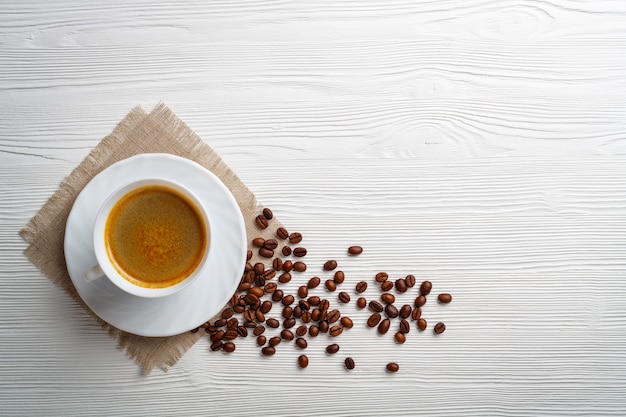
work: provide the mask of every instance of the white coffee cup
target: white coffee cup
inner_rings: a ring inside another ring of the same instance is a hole
[[[97,214],[93,230],[93,241],[97,264],[83,273],[83,278],[88,282],[105,277],[122,290],[130,294],[140,297],[153,298],[167,296],[175,293],[188,286],[201,275],[207,262],[211,241],[210,220],[203,204],[194,194],[181,184],[170,180],[156,178],[154,179],[145,179],[128,183],[118,188],[108,196]],[[136,285],[124,277],[116,267],[109,256],[105,240],[105,226],[112,209],[121,198],[136,189],[154,185],[165,186],[178,192],[194,204],[202,216],[206,230],[205,229],[207,239],[206,246],[203,256],[197,267],[182,281],[171,286],[160,288],[152,288]]]

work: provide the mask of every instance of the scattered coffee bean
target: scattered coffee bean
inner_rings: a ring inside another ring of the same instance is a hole
[[[318,326],[321,333],[325,333],[328,332],[330,327],[329,323],[325,320],[321,321],[320,321]]]
[[[281,343],[281,338],[278,336],[274,336],[269,339],[269,345],[274,347]]]
[[[389,280],[382,282],[381,285],[381,290],[387,292],[385,291],[390,291],[394,286],[393,282]]]
[[[272,300],[275,302],[280,302],[283,298],[283,296],[284,292],[280,289],[276,289],[272,294]]]
[[[420,317],[417,324],[420,331],[424,331],[427,327],[427,322],[425,319],[421,318]]]
[[[233,343],[231,342],[227,342],[223,345],[222,349],[224,352],[231,353],[235,351],[236,347],[237,346]]]
[[[264,245],[265,241],[265,239],[261,237],[257,237],[252,240],[252,244],[257,247],[261,247]]]
[[[450,294],[446,293],[442,293],[438,295],[438,301],[445,304],[449,303],[452,301],[452,297]]]
[[[216,351],[222,349],[223,345],[223,342],[220,340],[214,341],[216,342],[211,343],[210,348],[212,351]]]
[[[393,362],[389,362],[386,366],[387,371],[393,373],[394,373],[399,371],[399,366],[397,363]]]
[[[288,238],[289,234],[287,230],[284,227],[280,227],[276,230],[276,234],[280,239],[284,240]]]
[[[406,304],[402,306],[399,312],[399,316],[401,319],[405,319],[411,316],[412,309],[410,305]]]
[[[407,287],[411,288],[415,286],[416,282],[416,278],[414,275],[410,274],[405,277],[405,281],[407,285]]]
[[[287,260],[283,262],[283,271],[286,272],[291,272],[293,268],[293,263],[291,260]]]
[[[263,247],[259,249],[259,255],[265,258],[272,258],[274,255],[274,251],[266,248],[264,247]]]
[[[272,269],[267,269],[263,274],[263,278],[266,280],[270,280],[274,278],[276,274],[276,271]],[[265,285],[265,283],[262,284]]]
[[[396,279],[395,286],[397,292],[403,293],[407,291],[408,287],[406,282],[405,279],[401,278],[397,280]]]
[[[330,304],[329,300],[325,299],[322,299],[320,302],[319,307],[322,312],[327,312],[330,306]]]
[[[223,319],[228,319],[232,317],[234,313],[233,309],[226,307],[221,313],[220,317]]]
[[[262,297],[264,295],[264,291],[263,288],[259,287],[253,287],[248,290],[249,294],[253,294],[254,295],[258,298]]]
[[[363,252],[363,248],[360,246],[350,246],[348,249],[348,253],[351,255],[358,255],[362,253]]]
[[[258,228],[263,229],[267,228],[268,226],[268,222],[266,218],[262,215],[258,215],[255,219],[255,222]]]
[[[293,315],[293,311],[292,307],[288,306],[285,306],[282,311],[281,316],[286,319],[291,317]]]
[[[304,262],[298,261],[293,264],[293,269],[298,272],[305,272],[307,268],[307,266]]]
[[[233,317],[227,321],[227,328],[230,329],[235,329],[239,326],[239,322],[237,318]]]
[[[330,291],[335,291],[337,286],[337,285],[332,279],[328,279],[330,280],[325,281],[325,287]]]
[[[224,338],[224,334],[225,334],[224,330],[217,330],[212,336],[211,334],[210,340],[213,342],[220,340],[221,340]]]
[[[308,301],[304,299],[302,299],[298,301],[298,304],[301,309],[305,311],[310,310],[310,305]]]
[[[375,278],[376,282],[382,283],[383,282],[387,280],[389,276],[388,275],[386,272],[380,272],[376,274]]]
[[[320,310],[316,308],[317,309],[312,310],[311,315],[311,320],[314,321],[318,321],[321,319],[322,315],[322,314]]]
[[[245,297],[244,299],[245,301],[248,305],[252,305],[259,301],[259,297],[252,293],[248,293]]]
[[[367,300],[363,297],[359,297],[357,300],[356,304],[359,309],[361,309],[365,308],[367,304]]]
[[[336,271],[334,275],[333,280],[337,285],[342,284],[345,280],[345,275],[343,271]]]
[[[303,312],[302,308],[298,305],[293,309],[293,315],[295,318],[299,318],[302,317]]]
[[[446,328],[445,324],[442,322],[438,322],[434,327],[434,333],[436,334],[440,334],[444,332]]]
[[[283,305],[287,306],[293,304],[295,300],[295,298],[293,295],[289,294],[285,296],[284,296],[281,302],[282,302]]]
[[[342,319],[340,320],[341,324],[344,328],[350,329],[353,328],[354,325],[352,319],[346,316],[340,318]]]
[[[343,327],[339,325],[335,325],[335,326],[330,327],[329,331],[329,335],[333,337],[336,337],[340,335],[343,331]]]
[[[286,319],[283,322],[283,327],[287,329],[289,329],[295,326],[296,322],[296,319],[293,317]]]
[[[300,325],[296,330],[296,335],[300,337],[306,335],[307,331],[307,326],[305,325]]]
[[[277,257],[272,262],[272,267],[274,270],[275,271],[281,271],[283,267],[283,262],[281,258]]]
[[[305,355],[300,355],[298,358],[298,364],[300,368],[307,368],[309,364],[309,360],[307,356]]]
[[[320,285],[321,280],[319,277],[315,276],[310,279],[309,280],[307,284],[308,288],[311,289],[315,288]]]
[[[421,317],[422,312],[421,308],[417,307],[416,307],[412,310],[411,314],[411,318],[415,321],[420,319]]]
[[[266,329],[265,326],[261,325],[258,326],[254,328],[253,333],[255,336],[259,336],[264,333]]]
[[[313,296],[309,297],[308,301],[311,306],[319,306],[321,301],[321,300],[319,296]]]
[[[381,303],[375,300],[373,300],[369,302],[369,307],[371,311],[377,312],[379,313],[383,311],[384,309],[384,308]]]
[[[252,266],[250,262],[246,262],[244,269],[244,273],[249,272],[251,269],[252,271]]]
[[[244,325],[246,328],[250,328],[254,329],[258,326],[256,322],[254,321],[246,321],[245,320]]]
[[[298,257],[302,257],[306,256],[307,252],[306,248],[302,247],[295,247],[297,248],[293,249],[293,256]]]
[[[406,334],[410,332],[410,326],[409,322],[405,319],[402,319],[399,326],[399,331],[402,333]]]
[[[393,294],[389,293],[385,293],[380,296],[381,300],[385,303],[390,304],[394,302],[395,302],[395,297]]]
[[[415,306],[417,307],[421,307],[425,305],[427,300],[427,299],[425,296],[421,295],[415,298]]]
[[[290,256],[292,253],[292,249],[288,246],[284,246],[282,249],[282,254],[285,256]]]
[[[266,337],[262,335],[261,335],[257,337],[257,345],[262,346],[266,343]]]
[[[352,357],[347,357],[344,362],[345,367],[349,370],[353,370],[355,367],[355,363]]]
[[[334,323],[340,320],[341,314],[339,310],[338,309],[334,309],[330,311],[329,311],[326,317],[326,321],[329,323]]]
[[[240,305],[237,305],[233,307],[234,312],[235,312],[239,314],[243,313],[245,311],[245,307]]]
[[[378,313],[374,313],[368,318],[367,323],[368,327],[372,328],[376,326],[380,323],[381,319],[381,315]]]
[[[378,327],[378,332],[381,334],[386,334],[388,331],[390,327],[390,321],[387,317],[380,322],[380,323]]]
[[[394,318],[398,317],[399,313],[397,308],[392,304],[387,304],[389,305],[385,306],[385,312],[388,318]]]
[[[233,340],[237,338],[238,336],[237,330],[235,329],[228,329],[224,334],[224,339],[227,340]]]
[[[318,326],[316,325],[312,325],[309,329],[309,335],[312,337],[317,337],[319,334],[320,330]]]
[[[264,346],[261,351],[263,355],[268,356],[274,355],[276,353],[276,349],[272,346]]]
[[[432,284],[431,282],[426,280],[427,281],[423,281],[420,286],[420,294],[424,296],[428,296],[432,289]]]
[[[304,323],[310,323],[312,319],[312,313],[309,311],[305,311],[302,313],[301,320]]]
[[[402,344],[406,342],[406,337],[404,333],[400,332],[396,332],[394,336],[395,341],[400,344]]]
[[[337,353],[340,349],[340,346],[337,344],[331,344],[326,347],[326,352],[329,354],[333,354]]]
[[[278,243],[276,239],[266,239],[263,245],[265,248],[273,251],[274,250],[278,247]]]
[[[361,293],[365,292],[368,286],[367,282],[363,281],[361,281],[356,284],[356,291],[357,293]]]
[[[262,275],[265,270],[265,266],[264,264],[259,262],[254,265],[253,270],[256,275]]]
[[[263,216],[268,220],[270,220],[273,218],[273,214],[271,210],[268,208],[264,208],[262,212]]]
[[[263,314],[267,314],[268,313],[271,311],[273,305],[271,301],[267,300],[265,300],[261,305],[260,309],[259,309]]]
[[[278,320],[274,318],[269,318],[271,319],[267,319],[265,323],[268,327],[273,328],[278,328],[280,324]]]
[[[323,266],[324,270],[329,271],[331,271],[337,268],[337,261],[333,260],[329,260],[325,262]]]
[[[289,272],[285,272],[279,276],[278,280],[279,282],[284,284],[290,282],[292,278],[292,276]]]
[[[295,344],[296,342],[297,347],[304,349],[308,347],[308,343],[305,338],[300,337],[298,339],[297,337]]]
[[[253,255],[253,254],[252,250],[247,250],[247,252],[246,261],[250,261]]]
[[[338,298],[340,302],[345,304],[350,302],[350,295],[346,292],[340,292],[338,296]]]
[[[289,242],[292,244],[297,244],[301,242],[302,241],[302,237],[301,233],[297,232],[293,232],[295,233],[291,233],[288,238],[289,238]]]

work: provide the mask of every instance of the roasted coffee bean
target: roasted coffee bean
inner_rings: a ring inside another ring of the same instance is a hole
[[[227,342],[223,344],[222,349],[224,352],[231,353],[235,351],[236,347],[237,346],[233,343],[231,342]]]
[[[305,272],[307,268],[307,266],[304,262],[298,261],[293,264],[293,269],[298,272]]]
[[[308,295],[308,287],[305,285],[303,285],[298,288],[298,296],[301,298],[306,298]]]
[[[254,281],[255,285],[261,287],[265,285],[265,280],[264,275],[256,275]]]
[[[301,337],[305,335],[306,335],[307,331],[307,326],[305,325],[300,325],[296,330],[296,335]]]
[[[340,335],[343,331],[343,327],[340,325],[336,325],[329,328],[329,335],[333,337],[336,337]]]
[[[221,313],[220,317],[223,319],[228,319],[232,317],[234,313],[233,309],[231,308],[225,308]]]
[[[351,298],[350,299],[350,295],[346,292],[340,292],[338,296],[339,301],[342,303],[349,303]]]
[[[271,301],[267,300],[266,300],[260,305],[262,306],[258,309],[264,314],[266,314],[270,311],[271,311],[273,305]]]
[[[274,278],[276,274],[276,271],[272,269],[267,269],[263,274],[263,278],[266,280],[270,280]],[[262,284],[265,285],[265,283]]]
[[[380,323],[381,319],[381,315],[378,313],[374,313],[368,318],[367,323],[368,327],[372,328],[373,327],[377,326]]]
[[[257,327],[259,325],[254,321],[246,321],[245,320],[244,325],[246,328],[251,328],[253,329]]]
[[[264,333],[266,329],[265,326],[261,325],[258,326],[254,328],[253,333],[255,336],[259,336]]]
[[[272,294],[272,300],[275,302],[280,302],[283,298],[283,296],[284,292],[280,289],[276,289]]]
[[[227,322],[227,328],[230,329],[235,329],[238,327],[239,323],[238,319],[234,317],[231,317]]]
[[[293,263],[291,260],[287,260],[283,262],[283,271],[286,272],[291,272],[293,269]]]
[[[293,309],[289,306],[285,306],[282,311],[282,317],[286,319],[291,317],[293,314]]]
[[[320,279],[319,277],[315,276],[310,279],[309,280],[307,284],[308,288],[311,289],[315,288],[320,285],[321,280]]]
[[[281,271],[283,267],[283,262],[281,258],[275,258],[272,262],[272,266],[275,271]]]
[[[302,257],[306,256],[307,252],[306,248],[302,247],[295,247],[297,248],[293,249],[293,256],[298,257]]]
[[[312,313],[309,311],[304,311],[302,312],[301,321],[304,323],[310,323],[312,319]]]
[[[280,227],[276,230],[276,234],[280,239],[284,240],[288,238],[289,234],[287,230],[284,227]]]
[[[343,317],[342,316],[340,321],[343,327],[349,329],[353,328],[353,324],[354,326],[352,319],[346,316]]]
[[[285,256],[290,256],[292,253],[292,249],[288,246],[284,246],[282,249],[282,254]]]
[[[278,280],[279,282],[284,284],[290,282],[292,278],[292,276],[289,272],[285,272],[279,276]]]
[[[436,334],[440,334],[444,332],[446,328],[445,324],[442,322],[438,322],[434,327],[434,333]]]
[[[276,353],[276,349],[272,346],[264,346],[261,351],[263,355],[268,356],[274,355]]]
[[[208,333],[214,333],[219,329],[216,326],[212,325],[209,324],[205,329]]]
[[[268,208],[264,208],[262,212],[263,216],[268,220],[270,220],[273,218],[273,214],[271,210]]]
[[[255,313],[255,317],[257,321],[261,323],[265,321],[265,315],[260,311],[262,310],[256,310]]]
[[[320,302],[319,307],[320,311],[325,312],[327,312],[330,306],[330,304],[329,300],[325,299],[322,299]]]
[[[399,316],[401,319],[405,319],[411,316],[412,309],[410,305],[406,304],[402,306],[399,312]]]
[[[311,307],[308,301],[303,299],[302,299],[298,301],[298,305],[303,311],[307,311],[310,310],[310,306]]]
[[[257,274],[255,273],[253,269],[252,269],[244,274],[244,281],[250,283],[254,282],[254,279]]]
[[[251,283],[245,282],[241,282],[238,287],[238,291],[242,292],[246,291],[251,287]]]
[[[317,337],[319,334],[320,330],[318,326],[316,325],[312,325],[309,329],[309,335],[312,337]]]
[[[210,348],[212,351],[216,351],[221,349],[223,346],[223,342],[220,340],[218,340],[211,343]]]
[[[348,253],[351,255],[358,255],[362,253],[363,252],[363,248],[360,246],[350,246],[348,249]]]
[[[325,262],[323,266],[324,270],[329,271],[330,271],[334,270],[337,266],[337,261],[333,260],[329,260]]]
[[[425,296],[421,295],[417,297],[416,298],[414,303],[415,305],[415,307],[421,307],[425,305],[427,301],[427,299]]]
[[[301,317],[303,312],[302,308],[298,305],[293,309],[293,315],[295,318],[299,318]]]
[[[382,291],[390,291],[394,286],[393,282],[389,280],[382,282],[380,286]]]
[[[263,288],[259,287],[252,287],[248,292],[249,294],[253,294],[254,295],[258,298],[262,297],[264,294],[264,292]]]
[[[446,304],[451,302],[452,301],[452,297],[450,294],[446,293],[442,293],[438,295],[438,301],[441,303]]]
[[[258,228],[263,229],[267,228],[268,226],[268,222],[266,218],[262,215],[258,215],[255,219],[255,222]]]
[[[340,349],[340,346],[337,344],[331,344],[326,347],[326,352],[329,354],[333,354],[337,353]]]
[[[297,244],[301,242],[302,241],[302,237],[301,233],[297,232],[294,232],[289,235],[289,242],[292,244]]]
[[[400,344],[402,344],[406,342],[406,337],[404,333],[400,332],[396,332],[394,336],[395,341]]]
[[[399,366],[397,363],[393,362],[389,362],[386,366],[387,371],[393,373],[394,373],[399,371]]]
[[[399,326],[399,330],[400,332],[405,334],[410,332],[410,326],[409,322],[405,319],[402,319]]]
[[[401,278],[395,281],[395,287],[397,292],[403,293],[407,291],[408,287],[406,282],[405,279]]]
[[[265,241],[266,240],[262,237],[257,237],[252,240],[252,244],[257,247],[261,247],[264,245]]]
[[[244,269],[244,273],[246,273],[252,270],[252,268],[253,268],[251,263],[250,262],[246,262]]]
[[[345,367],[349,370],[353,370],[355,367],[355,363],[352,357],[347,357],[344,362]]]
[[[371,311],[377,312],[379,313],[383,311],[384,309],[384,308],[381,303],[375,300],[373,300],[369,302],[369,307]]]
[[[358,308],[362,309],[366,307],[367,303],[367,300],[363,297],[359,297],[357,300],[356,304]]]
[[[365,292],[368,286],[367,282],[363,281],[360,281],[360,282],[356,284],[356,291],[357,293],[361,293]]]
[[[276,346],[281,343],[281,339],[279,336],[275,336],[270,338],[268,344],[271,346]]]
[[[285,296],[282,299],[281,303],[286,306],[288,306],[294,303],[295,299],[295,298],[293,295],[289,294]]]
[[[345,275],[343,271],[336,271],[334,275],[333,280],[337,285],[342,284],[345,280]]]
[[[274,318],[269,318],[271,319],[267,319],[265,323],[268,327],[273,328],[278,328],[280,324],[278,320]]]
[[[262,346],[266,343],[266,337],[262,335],[261,335],[257,337],[257,345]]]
[[[382,283],[383,282],[387,280],[389,276],[388,275],[386,272],[380,272],[376,274],[375,278],[376,282]]]
[[[390,304],[394,302],[395,302],[395,297],[393,294],[389,293],[385,293],[380,296],[381,300],[385,303]]]
[[[420,294],[424,296],[425,296],[429,295],[432,289],[432,284],[431,282],[426,280],[427,281],[423,281],[420,286]]]
[[[300,337],[296,339],[295,343],[299,348],[304,349],[308,347],[308,344],[305,338]]]
[[[321,333],[327,333],[330,327],[329,323],[325,320],[321,321],[320,321],[318,326]]]
[[[245,307],[240,305],[237,305],[233,307],[234,312],[240,314],[244,312],[245,311]]]
[[[298,358],[298,366],[301,368],[307,368],[309,364],[309,360],[307,356],[305,355],[300,355]]]
[[[220,340],[221,340],[224,338],[225,332],[224,330],[218,330],[213,334],[211,335],[210,340],[213,342]]]
[[[274,251],[266,248],[264,247],[263,247],[259,249],[259,255],[265,258],[272,258],[274,255]]]
[[[227,322],[227,320],[223,319],[218,319],[218,320],[214,322],[214,326],[219,327],[221,327],[226,326]]]
[[[407,287],[411,288],[415,286],[416,282],[416,279],[414,275],[410,274],[405,277],[405,281],[407,285]]]
[[[378,332],[381,334],[386,334],[388,331],[390,327],[390,321],[387,317],[380,322],[380,323],[378,327]]]
[[[278,247],[278,243],[276,239],[266,239],[263,245],[265,248],[273,251],[274,250]]]
[[[255,263],[253,270],[255,274],[260,275],[265,271],[265,266],[264,264],[259,262],[260,263]]]
[[[227,340],[233,340],[237,338],[238,336],[237,330],[235,329],[228,329],[224,334],[224,339]]]
[[[259,300],[258,296],[252,293],[248,293],[244,298],[246,302],[248,305],[252,305],[259,301]]]
[[[264,292],[267,294],[272,294],[277,290],[277,286],[278,286],[276,282],[268,282],[270,283],[266,283],[264,287]]]
[[[321,301],[321,298],[318,296],[312,296],[308,298],[308,303],[312,306],[319,306]]]
[[[398,317],[399,313],[397,308],[392,304],[387,304],[389,305],[385,306],[385,311],[386,315],[390,318],[394,318]]]
[[[421,318],[420,317],[417,324],[420,331],[424,331],[427,327],[427,322],[425,319]]]
[[[314,321],[319,321],[321,316],[321,314],[320,310],[316,308],[311,311],[311,320]]]
[[[421,308],[417,307],[414,307],[411,313],[411,319],[415,321],[420,319],[421,317],[422,312]]]
[[[247,309],[249,310],[245,310],[243,314],[244,320],[249,321],[255,320],[255,314],[254,310]]]
[[[253,254],[252,250],[247,250],[247,252],[246,261],[250,261],[251,257],[252,259]]]
[[[289,329],[295,326],[296,322],[296,319],[293,317],[286,319],[283,322],[283,327],[287,329]]]
[[[326,317],[326,321],[329,323],[334,323],[338,321],[340,319],[341,315],[340,311],[338,309],[334,309],[330,311],[329,311]]]
[[[336,289],[337,284],[331,279],[330,279],[326,281],[325,282],[325,286],[327,290],[331,291],[335,291]]]

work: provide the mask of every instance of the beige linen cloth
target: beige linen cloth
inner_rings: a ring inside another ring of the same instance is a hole
[[[140,153],[170,153],[193,160],[214,173],[232,192],[244,216],[248,241],[257,236],[269,238],[281,224],[274,218],[270,227],[261,231],[255,224],[255,218],[262,209],[255,197],[213,149],[197,135],[164,104],[159,104],[149,115],[139,106],[133,109],[117,126],[110,135],[104,138],[61,184],[59,188],[24,228],[20,234],[29,245],[25,251],[26,257],[57,285],[63,289],[103,328],[118,341],[119,346],[148,374],[155,366],[165,370],[177,362],[205,333],[201,331],[196,333],[189,332],[169,337],[144,337],[124,332],[103,321],[83,302],[74,287],[66,268],[64,253],[64,234],[67,218],[77,195],[92,178],[113,163]],[[255,255],[252,262],[257,260]]]

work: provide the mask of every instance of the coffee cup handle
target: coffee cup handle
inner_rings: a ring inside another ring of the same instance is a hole
[[[95,265],[83,273],[83,278],[86,282],[90,282],[102,277],[105,275],[103,271],[99,265]]]

